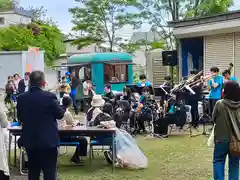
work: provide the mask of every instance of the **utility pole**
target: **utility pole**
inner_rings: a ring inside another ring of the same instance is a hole
[[[146,70],[146,74],[148,78],[148,65],[149,67],[148,63],[149,65],[148,60],[148,42],[147,44],[148,39],[147,34],[148,36],[148,32],[144,32],[145,40],[144,39],[145,43],[145,58]]]
[[[179,48],[179,44],[180,42],[176,39],[175,38],[176,42],[176,49],[178,53],[177,52],[178,63],[176,67],[176,78],[178,82],[180,77],[179,76],[179,70],[180,72],[179,65],[179,54],[180,56]],[[179,5],[179,0],[175,0],[176,5],[174,6],[176,7],[175,12],[175,17],[176,19],[174,20],[179,20],[179,9],[180,3]]]

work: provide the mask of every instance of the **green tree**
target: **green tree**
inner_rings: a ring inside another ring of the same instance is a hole
[[[164,40],[157,41],[153,42],[145,41],[146,40],[142,40],[138,41],[134,43],[120,43],[119,45],[122,51],[127,52],[127,53],[132,54],[138,50],[143,49],[146,51],[150,51],[156,49],[160,49],[167,50],[166,44]]]
[[[24,25],[16,25],[5,28],[1,28],[0,31],[0,50],[5,51],[21,51],[28,50],[28,46],[38,47],[45,52],[45,62],[47,65],[51,65],[55,59],[56,60],[59,56],[59,55],[65,51],[65,47],[64,47],[62,39],[62,35],[60,31],[57,27],[53,25],[43,24],[31,24],[26,26]],[[36,27],[37,27],[39,28],[39,32],[35,33]]]
[[[30,6],[30,7],[25,10],[27,10],[32,12],[33,16],[32,20],[35,21],[40,22],[51,25],[55,25],[58,23],[52,19],[53,18],[47,16],[47,8],[46,10],[43,6],[39,7],[34,7]]]
[[[122,28],[127,24],[129,24],[131,20],[130,16],[126,16],[128,8],[136,6],[138,0],[79,0],[81,6],[69,9],[69,11],[73,17],[72,23],[73,21],[74,26],[72,30],[76,32],[80,32],[81,36],[77,40],[73,41],[73,44],[78,45],[78,49],[89,45],[95,43],[101,44],[102,43],[106,43],[110,46],[109,50],[113,52],[113,47],[115,44],[116,32]]]
[[[19,2],[16,0],[0,0],[0,9],[8,9],[13,7],[14,6],[18,6]]]
[[[188,10],[185,17],[186,18],[205,16],[213,15],[215,14],[227,12],[230,6],[231,7],[233,5],[233,1],[231,0],[195,0],[191,2],[187,8]]]
[[[167,49],[171,49],[175,48],[175,39],[173,36],[171,29],[167,27],[167,21],[175,21],[181,19],[185,19],[191,17],[196,17],[216,14],[220,13],[227,12],[229,7],[233,4],[232,0],[140,0],[136,7],[138,8],[140,13],[134,16],[138,18],[134,19],[139,23],[139,22],[143,23],[144,22],[152,25],[153,29],[157,32],[160,37],[166,41]]]

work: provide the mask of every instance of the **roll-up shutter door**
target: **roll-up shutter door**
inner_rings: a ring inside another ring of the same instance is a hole
[[[167,67],[162,65],[163,64],[162,62],[162,58],[160,57],[157,57],[153,58],[153,82],[154,86],[158,86],[164,83],[164,79],[167,74]]]
[[[233,51],[234,53],[234,34],[232,33],[228,33],[230,34],[222,34],[210,36],[205,36],[205,49],[204,47],[205,53],[204,70],[205,74],[209,72],[211,67],[216,66],[220,69],[220,73],[221,72],[229,67],[229,63],[233,62],[234,57]]]
[[[235,35],[235,46],[234,55],[235,53],[234,68],[235,75],[239,81],[240,79],[240,32],[236,32]]]

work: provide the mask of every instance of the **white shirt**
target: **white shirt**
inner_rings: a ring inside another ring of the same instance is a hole
[[[18,89],[18,85],[20,80],[14,80],[14,82],[16,89]]]
[[[25,92],[27,92],[29,88],[29,81],[28,80],[24,80],[25,88]]]
[[[83,84],[83,94],[86,96],[90,95],[89,94],[89,89],[90,85],[86,82],[88,81],[84,81]]]
[[[73,115],[72,117],[71,111],[70,113],[68,109],[67,109],[64,114],[64,117],[60,120],[58,120],[58,123],[59,125],[64,127],[65,125],[69,125],[67,126],[72,125],[77,125],[78,121],[74,120]]]
[[[94,122],[95,118],[101,113],[103,112],[99,109],[101,108],[96,107],[95,108],[93,111],[91,121],[90,119],[89,123]],[[95,107],[93,107],[91,107],[88,111],[88,112],[93,108]]]

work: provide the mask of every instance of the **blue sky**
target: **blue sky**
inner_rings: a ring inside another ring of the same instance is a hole
[[[64,33],[68,34],[70,31],[72,27],[71,20],[71,16],[68,12],[68,9],[78,4],[78,3],[73,0],[40,0],[36,1],[28,0],[18,0],[20,1],[20,5],[24,7],[28,7],[30,6],[37,7],[44,6],[44,8],[48,10],[47,15],[48,13],[48,16],[53,18],[54,20],[58,22],[59,27]],[[133,31],[131,27],[127,27],[122,30],[121,32],[121,36],[125,36],[127,37],[131,36],[131,35]],[[234,2],[235,6],[231,9],[240,9],[240,0],[234,0]],[[147,31],[149,28],[150,27],[146,25],[142,27],[141,31]]]

